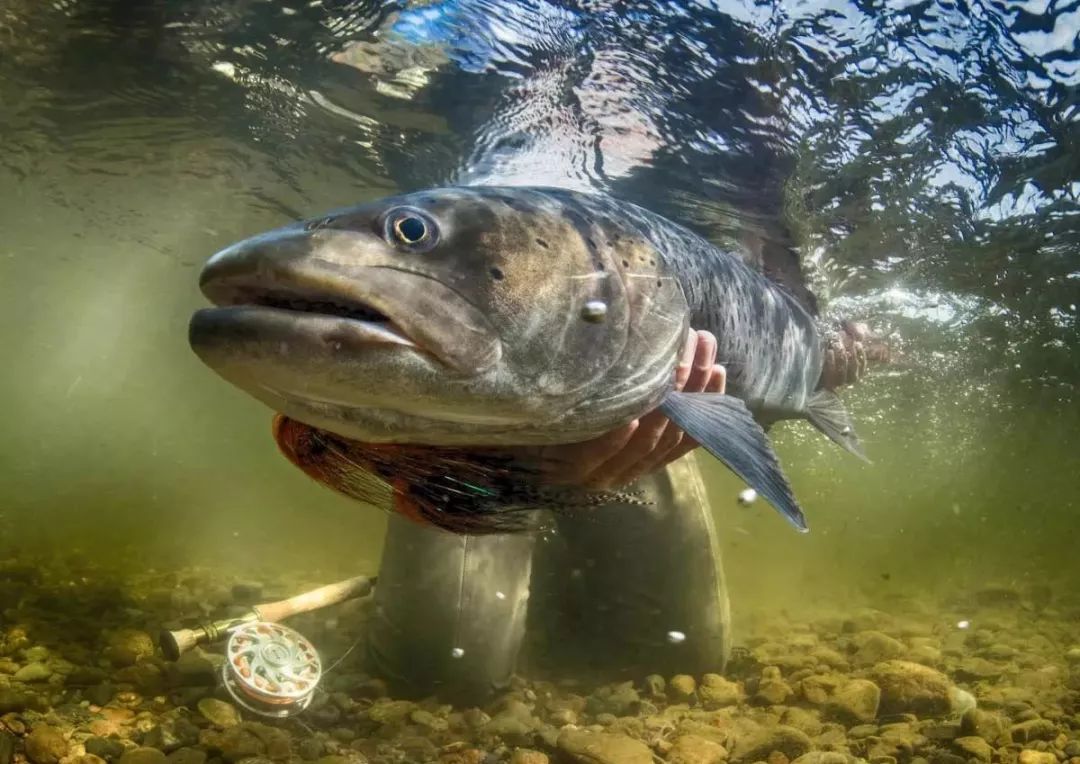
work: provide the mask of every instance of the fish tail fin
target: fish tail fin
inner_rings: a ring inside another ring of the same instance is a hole
[[[819,390],[812,395],[809,401],[806,417],[811,424],[840,446],[866,463],[870,462],[854,429],[851,418],[839,397],[829,390]]]
[[[743,401],[732,396],[712,393],[685,393],[671,392],[661,404],[660,410],[715,457],[720,460],[779,511],[796,528],[803,533],[809,530],[805,517],[798,504],[762,429],[753,418]]]

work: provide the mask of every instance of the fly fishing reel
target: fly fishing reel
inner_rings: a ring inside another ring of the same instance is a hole
[[[315,649],[309,641],[295,630],[274,622],[260,621],[245,624],[233,631],[228,640],[225,650],[226,660],[222,668],[222,680],[226,689],[236,703],[254,713],[267,717],[285,718],[301,712],[309,706],[322,674],[321,661]]]

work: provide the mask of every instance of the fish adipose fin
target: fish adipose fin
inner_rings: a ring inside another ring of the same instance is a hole
[[[836,394],[827,390],[819,390],[811,396],[807,408],[807,419],[818,429],[840,446],[865,462],[870,463],[857,436],[850,417],[842,402]]]
[[[658,408],[668,417],[761,495],[801,532],[809,531],[805,517],[798,504],[762,429],[741,400],[733,396],[711,393],[685,393],[671,392]]]

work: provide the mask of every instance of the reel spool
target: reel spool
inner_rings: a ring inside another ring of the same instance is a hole
[[[222,668],[223,685],[237,704],[254,713],[267,717],[284,718],[302,712],[310,704],[322,674],[321,662],[315,649],[307,639],[294,630],[274,622],[261,621],[245,624],[238,628],[230,635],[225,649],[226,661]]]

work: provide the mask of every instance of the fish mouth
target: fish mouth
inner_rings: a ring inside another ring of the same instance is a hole
[[[446,370],[473,376],[493,366],[501,356],[501,341],[487,317],[466,298],[434,275],[388,262],[363,262],[364,238],[351,231],[323,231],[316,237],[309,233],[288,231],[256,237],[235,245],[210,258],[200,277],[200,289],[215,307],[198,311],[192,321],[193,344],[231,326],[250,338],[264,325],[267,337],[289,334],[341,351],[355,353],[378,346],[393,346],[419,354]]]
[[[320,322],[326,327],[322,335],[326,342],[353,346],[376,345],[398,345],[416,350],[444,364],[452,365],[452,359],[442,357],[432,349],[419,343],[387,315],[369,304],[338,295],[294,291],[290,292],[279,288],[263,291],[248,286],[247,288],[231,288],[223,293],[219,288],[213,289],[215,308],[204,310],[199,313],[213,313],[217,319],[288,321],[306,325]]]

